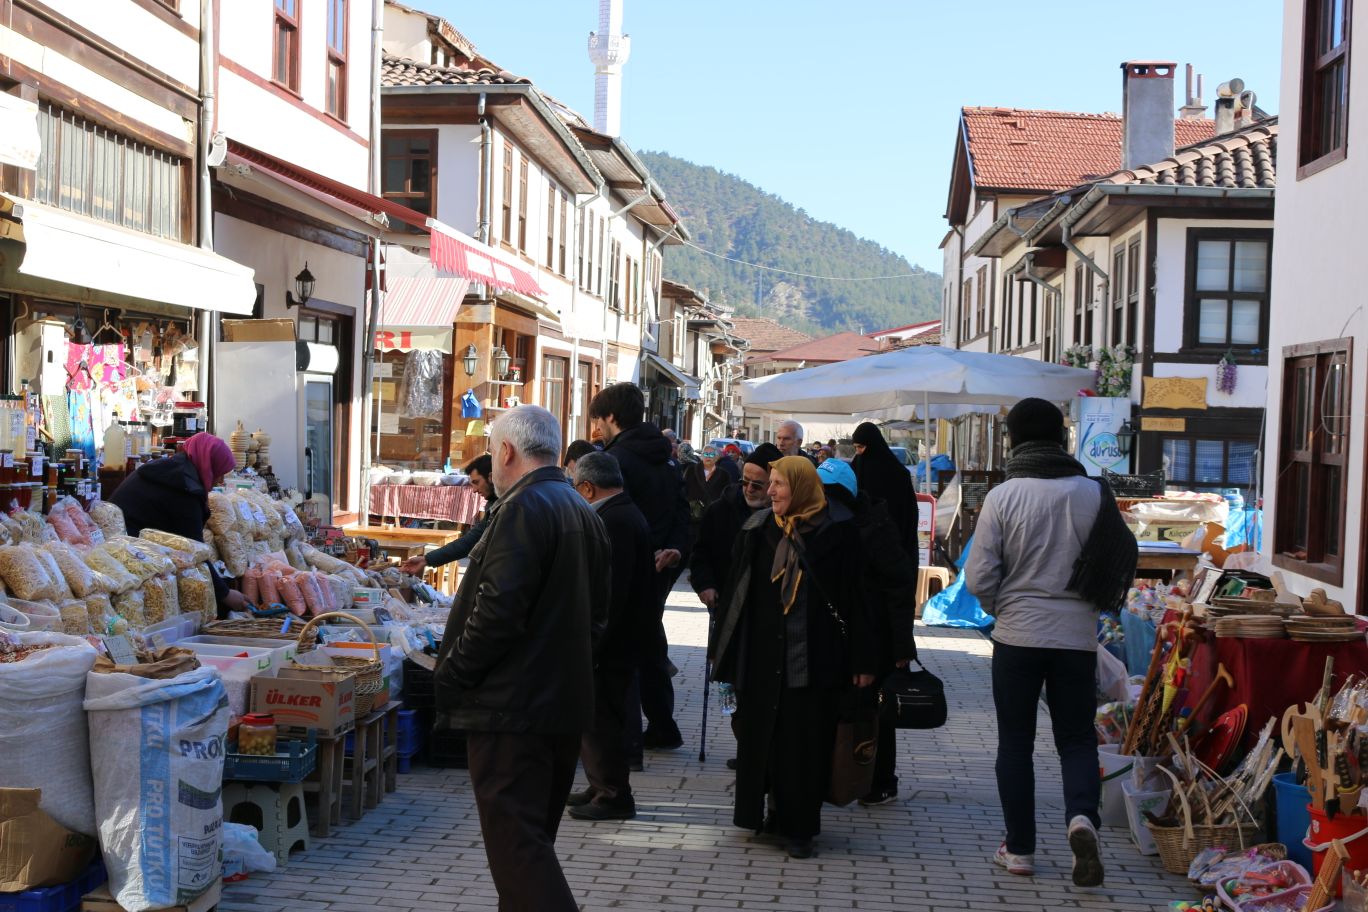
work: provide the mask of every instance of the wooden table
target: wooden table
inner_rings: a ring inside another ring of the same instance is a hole
[[[373,539],[383,547],[415,550],[440,547],[457,539],[464,533],[460,530],[414,529],[355,524],[343,527],[343,533],[349,537]],[[457,568],[453,563],[443,567],[430,569],[431,580],[435,588],[447,595],[454,594],[456,585]]]
[[[344,782],[348,790],[348,813],[353,820],[360,819],[364,811],[380,805],[385,792],[394,790],[389,784],[397,758],[398,711],[402,705],[400,701],[391,701],[358,721],[353,735],[351,756],[344,762]]]
[[[1170,572],[1173,580],[1182,575],[1192,576],[1202,552],[1180,548],[1147,546],[1146,542],[1140,542],[1137,570],[1157,570]]]

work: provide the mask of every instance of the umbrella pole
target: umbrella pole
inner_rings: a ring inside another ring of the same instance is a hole
[[[924,390],[923,395],[924,400],[923,427],[923,437],[926,450],[926,465],[923,479],[924,493],[929,495],[931,491],[931,479],[930,475],[931,469],[932,448],[930,439],[929,424],[929,391]]]

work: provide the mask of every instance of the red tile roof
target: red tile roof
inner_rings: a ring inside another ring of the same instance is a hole
[[[750,342],[750,352],[756,354],[776,351],[798,345],[811,340],[811,336],[782,325],[771,319],[736,316],[732,318],[734,329],[731,335]]]
[[[1059,191],[1117,172],[1122,167],[1122,118],[1118,115],[985,107],[966,107],[962,109],[975,185],[980,188]],[[1202,119],[1179,119],[1175,121],[1175,143],[1179,148],[1209,140],[1214,134],[1214,121]]]
[[[834,335],[806,342],[787,349],[748,357],[747,362],[766,361],[804,361],[815,364],[845,361],[880,351],[880,344],[869,336],[853,332],[843,332]]]

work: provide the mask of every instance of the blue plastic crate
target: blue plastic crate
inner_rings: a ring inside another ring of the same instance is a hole
[[[286,748],[271,756],[230,753],[225,755],[224,780],[232,781],[300,782],[315,769],[317,762],[317,746],[315,737],[311,732],[306,741],[294,740],[279,742],[277,746]]]
[[[106,871],[98,859],[78,878],[66,884],[13,893],[0,893],[0,912],[76,912],[80,909],[82,896],[106,882]]]
[[[422,748],[423,734],[418,711],[410,709],[405,709],[398,712],[398,723],[399,727],[397,743],[397,750],[400,755],[413,756]]]

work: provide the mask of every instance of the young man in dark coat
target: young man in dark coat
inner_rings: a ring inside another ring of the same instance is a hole
[[[668,657],[668,644],[663,621],[666,602],[686,552],[689,532],[689,512],[680,467],[671,457],[671,443],[654,424],[644,422],[645,404],[641,390],[633,383],[617,383],[604,388],[591,400],[588,411],[592,434],[605,441],[605,452],[617,459],[624,479],[625,490],[647,520],[655,565],[654,591],[644,618],[649,637],[638,665],[640,704],[649,724],[643,736],[644,747],[656,749],[674,749],[683,745],[682,735],[674,719],[673,667]]]
[[[573,783],[582,735],[594,721],[593,649],[606,624],[609,604],[610,546],[600,518],[569,485],[558,463],[561,451],[560,422],[546,409],[526,404],[502,414],[491,429],[492,479],[499,498],[486,533],[473,551],[446,628],[434,677],[438,727],[466,730],[470,775],[491,873],[500,897],[500,908],[546,912],[574,912],[579,909],[562,872],[553,842]]]
[[[483,516],[454,541],[438,548],[427,554],[410,558],[401,566],[404,572],[420,576],[425,568],[438,567],[467,558],[483,535],[489,523],[492,508],[497,499],[490,479],[491,459],[489,453],[478,457],[465,467],[471,487],[486,499]]]
[[[641,619],[652,597],[654,562],[646,520],[625,492],[618,462],[606,453],[591,453],[578,458],[573,486],[590,503],[605,526],[612,549],[610,600],[607,628],[595,654],[595,722],[582,739],[581,760],[590,787],[569,797],[569,815],[577,819],[595,821],[633,819],[635,806],[629,779],[629,757],[624,735],[627,727],[628,693],[643,639]]]

